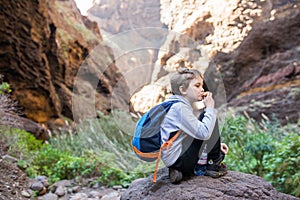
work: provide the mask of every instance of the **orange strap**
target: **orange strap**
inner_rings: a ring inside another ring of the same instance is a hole
[[[145,153],[140,151],[134,146],[132,146],[132,147],[136,154],[142,157],[149,158],[157,158],[159,154],[159,152],[153,152]]]
[[[182,132],[182,130],[179,130],[171,139],[164,143],[162,145],[159,151],[160,152],[155,152],[158,153],[156,164],[154,172],[153,181],[153,183],[156,183],[157,173],[159,165],[160,160],[161,158],[162,150],[167,148],[168,150],[172,144],[178,137]]]

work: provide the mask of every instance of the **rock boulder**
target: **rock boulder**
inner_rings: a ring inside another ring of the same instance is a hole
[[[171,184],[168,175],[167,167],[159,171],[157,181],[154,185],[152,182],[152,176],[145,178],[135,180],[127,190],[122,195],[121,200],[146,200],[167,199],[178,200],[183,199],[187,200],[196,199],[228,199],[232,200],[245,199],[276,199],[281,200],[285,199],[287,200],[298,199],[296,197],[278,192],[273,186],[260,177],[239,172],[229,171],[226,176],[216,179],[205,176],[196,176],[179,184]]]

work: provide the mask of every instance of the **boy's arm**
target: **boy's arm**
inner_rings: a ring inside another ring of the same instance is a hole
[[[192,109],[188,107],[183,105],[184,106],[180,106],[178,114],[179,125],[178,127],[186,133],[191,136],[197,139],[204,140],[205,140],[209,139],[211,135],[215,125],[217,114],[217,110],[213,108],[206,108],[206,111],[204,115],[204,117],[201,122],[198,119],[193,113]]]

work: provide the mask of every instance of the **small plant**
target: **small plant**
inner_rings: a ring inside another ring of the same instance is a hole
[[[0,84],[0,94],[4,94],[12,92],[12,91],[9,84],[6,82],[4,82]]]

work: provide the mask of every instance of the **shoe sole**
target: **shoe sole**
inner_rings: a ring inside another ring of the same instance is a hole
[[[213,178],[218,178],[227,174],[227,170],[226,172],[219,172],[206,170],[205,174],[203,175],[208,176],[209,176]]]
[[[182,173],[176,170],[170,170],[169,176],[170,178],[170,182],[173,183],[177,183],[181,182],[183,178]]]

